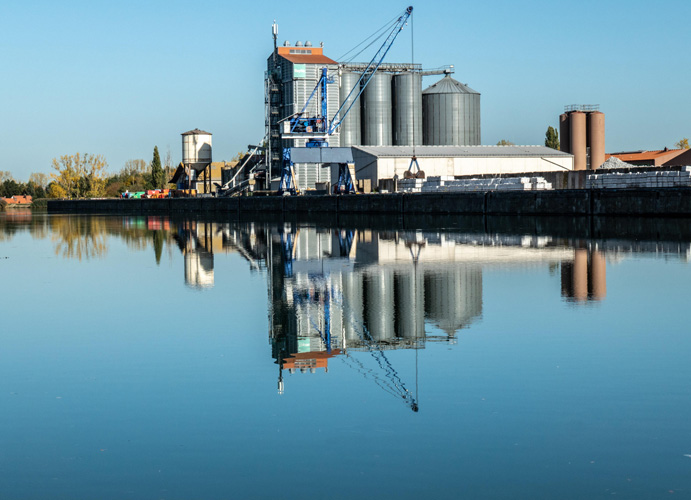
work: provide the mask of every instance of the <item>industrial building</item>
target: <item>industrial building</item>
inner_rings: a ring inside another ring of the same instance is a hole
[[[513,174],[529,172],[533,173],[560,170],[573,170],[574,157],[570,154],[559,151],[543,146],[512,146],[395,146],[356,146],[352,147],[357,180],[370,179],[373,186],[377,186],[389,179],[402,179],[410,167],[411,157],[416,156],[419,166],[425,173],[427,177],[436,176],[452,176],[456,177],[489,174]]]
[[[339,127],[328,139],[329,147],[438,145],[443,146],[480,145],[481,137],[480,93],[450,77],[453,66],[424,71],[421,64],[405,63],[382,63]],[[323,46],[314,47],[311,42],[297,42],[293,45],[286,41],[280,48],[276,44],[277,28],[274,24],[274,50],[268,59],[265,80],[266,131],[268,140],[268,162],[273,179],[279,174],[284,148],[305,146],[307,139],[282,137],[286,121],[304,109],[305,116],[321,116],[318,99],[313,99],[305,106],[317,85],[323,68],[328,68],[327,103],[327,120],[333,119],[341,104],[353,102],[359,92],[358,83],[363,73],[368,67],[367,63],[339,62],[325,56]],[[298,189],[312,189],[319,182],[333,182],[332,165],[295,162]],[[431,75],[445,75],[441,80],[422,91],[422,78]]]

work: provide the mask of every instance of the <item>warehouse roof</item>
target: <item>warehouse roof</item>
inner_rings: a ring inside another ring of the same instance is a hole
[[[353,146],[353,150],[359,150],[367,154],[379,157],[405,157],[410,158],[414,154],[418,157],[532,157],[536,156],[545,157],[558,157],[571,156],[570,154],[544,146],[527,146],[511,145],[509,146],[418,146],[414,148],[410,146]]]

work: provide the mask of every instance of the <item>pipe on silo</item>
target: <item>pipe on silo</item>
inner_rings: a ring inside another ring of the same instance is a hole
[[[569,114],[570,142],[571,153],[574,157],[574,170],[586,170],[587,166],[587,145],[586,122],[586,117],[585,113],[578,111],[574,111]]]
[[[590,158],[591,156],[590,166],[592,170],[599,168],[605,161],[605,117],[603,113],[598,111],[595,111],[588,114],[588,141],[590,145]]]
[[[570,139],[569,116],[567,113],[562,113],[559,118],[559,128],[560,150],[563,152],[570,153]]]

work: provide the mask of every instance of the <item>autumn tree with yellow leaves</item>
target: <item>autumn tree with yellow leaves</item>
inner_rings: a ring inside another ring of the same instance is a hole
[[[103,155],[94,155],[77,153],[73,155],[64,155],[59,158],[52,159],[52,168],[56,171],[50,175],[53,180],[49,189],[49,196],[55,198],[92,198],[105,196],[105,187],[107,163]]]

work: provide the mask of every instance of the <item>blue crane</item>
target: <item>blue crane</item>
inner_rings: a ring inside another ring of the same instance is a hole
[[[410,5],[395,22],[388,35],[353,87],[329,123],[327,115],[327,84],[333,83],[333,79],[328,77],[328,68],[322,68],[321,74],[316,86],[300,112],[290,117],[284,127],[285,132],[282,138],[307,138],[306,147],[328,147],[328,138],[337,130],[369,83],[383,61],[398,35],[406,24],[414,8]],[[299,193],[295,184],[293,165],[290,154],[290,148],[284,148],[279,190],[279,194],[289,193],[294,194]],[[354,188],[352,178],[346,164],[339,164],[339,180],[336,187],[338,192],[354,193]],[[319,90],[320,95],[320,113],[312,118],[303,116],[309,104]],[[350,99],[356,91],[355,98]]]

